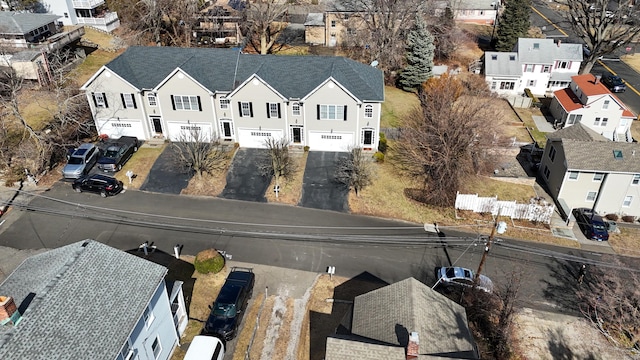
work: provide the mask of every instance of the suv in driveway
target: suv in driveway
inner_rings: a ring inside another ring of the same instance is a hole
[[[64,179],[76,179],[81,177],[88,172],[96,163],[100,155],[99,150],[94,144],[86,143],[81,145],[71,153],[65,166],[62,171]]]
[[[77,192],[87,191],[97,193],[104,197],[115,195],[123,190],[123,183],[120,181],[112,177],[99,174],[96,174],[75,180],[72,185],[73,189]]]
[[[238,268],[234,267],[228,276],[217,297],[211,309],[211,312],[205,324],[202,334],[205,335],[216,336],[228,341],[232,340],[237,334],[239,326],[252,294],[255,281],[255,276],[252,269]]]
[[[600,241],[608,241],[609,237],[608,230],[608,224],[601,216],[594,213],[588,208],[575,208],[572,212],[575,219],[583,234],[589,239]]]
[[[626,85],[625,83],[620,77],[612,75],[607,75],[602,78],[602,83],[609,88],[609,90],[615,93],[624,92],[626,89]]]
[[[103,157],[98,158],[98,169],[105,171],[119,171],[122,167],[138,149],[138,141],[137,137],[123,136],[118,139],[111,140],[107,140]]]

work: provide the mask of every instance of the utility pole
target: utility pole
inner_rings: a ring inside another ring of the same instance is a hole
[[[478,285],[480,275],[485,263],[496,233],[501,234],[506,231],[506,222],[497,222],[497,216],[494,221],[491,233],[485,246],[484,252],[474,278],[474,287]]]

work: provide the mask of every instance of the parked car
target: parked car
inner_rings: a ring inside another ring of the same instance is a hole
[[[625,83],[620,77],[612,75],[607,75],[602,78],[602,83],[609,88],[612,92],[616,93],[623,92],[626,90],[626,85]]]
[[[601,216],[594,213],[588,208],[577,208],[572,210],[572,213],[583,234],[589,239],[600,241],[608,241],[609,237],[608,230],[608,223]]]
[[[86,143],[81,145],[68,157],[68,161],[62,171],[64,179],[77,179],[88,173],[95,164],[100,156],[100,151],[94,144]]]
[[[473,287],[473,285],[475,274],[472,270],[460,267],[436,267],[435,270],[436,278],[438,282],[446,287],[452,287],[456,286],[461,287]],[[493,283],[487,276],[480,274],[479,276],[477,288],[489,293],[493,292]]]
[[[120,181],[112,177],[100,174],[94,174],[92,175],[75,180],[72,185],[73,189],[77,192],[87,191],[91,192],[98,193],[103,197],[112,196],[117,194],[123,190],[123,183]]]
[[[252,295],[255,280],[255,276],[252,269],[236,268],[234,267],[228,276],[217,297],[211,309],[211,312],[205,324],[202,334],[207,335],[217,336],[227,341],[232,340],[236,335],[249,301]]]
[[[104,148],[104,154],[98,161],[98,168],[104,171],[118,171],[122,169],[122,167],[138,149],[138,141],[137,137],[123,136],[119,138],[111,140],[106,140]]]
[[[223,360],[225,353],[225,349],[224,345],[220,339],[216,337],[210,336],[199,335],[194,337],[188,348],[188,349],[183,360]]]

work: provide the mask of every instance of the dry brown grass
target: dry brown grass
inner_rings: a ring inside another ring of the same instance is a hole
[[[104,65],[114,59],[125,50],[120,50],[115,52],[111,52],[98,49],[94,51],[86,57],[82,64],[70,72],[69,76],[73,77],[75,82],[79,87],[87,81]]]
[[[243,319],[244,324],[235,347],[233,356],[233,360],[244,360],[246,351],[249,345],[257,320],[257,316],[260,310],[260,307],[265,294],[261,293],[254,302],[250,310]],[[260,316],[258,327],[250,352],[250,359],[260,359],[266,336],[266,332],[274,305],[275,296],[271,295],[264,302],[264,307]]]
[[[609,244],[614,250],[618,254],[628,256],[633,256],[640,257],[640,228],[635,228],[623,227],[617,226],[620,230],[620,234],[610,234],[609,240]]]
[[[515,110],[520,116],[523,121],[525,126],[529,128],[534,140],[538,143],[540,147],[544,147],[546,141],[546,137],[545,133],[539,131],[536,126],[533,120],[534,115],[538,116],[542,116],[541,110],[532,108],[526,109],[519,108]],[[530,136],[528,141],[532,141],[531,140]]]
[[[528,133],[523,122],[521,122],[506,100],[501,99],[492,102],[490,105],[494,107],[497,114],[496,121],[499,126],[498,127],[502,132],[503,136],[510,138],[516,138],[516,141],[521,142],[530,142],[531,138]]]
[[[632,54],[627,54],[620,57],[622,61],[628,65],[632,68],[637,72],[640,72],[640,54],[634,53]]]
[[[115,177],[124,183],[128,189],[139,189],[144,182],[150,171],[153,165],[164,149],[166,145],[155,147],[151,147],[145,146],[140,148],[123,167],[119,172],[115,173]],[[133,180],[130,185],[126,173],[129,170],[133,171],[136,177]]]
[[[292,153],[292,157],[296,163],[296,171],[292,178],[288,180],[284,180],[280,185],[280,191],[277,199],[273,191],[272,191],[275,185],[275,179],[273,179],[270,185],[267,189],[265,196],[268,202],[295,205],[299,203],[302,191],[304,172],[308,155],[308,151],[303,153]]]
[[[226,178],[227,172],[231,164],[233,157],[233,155],[237,149],[234,149],[229,155],[229,157],[214,174],[209,174],[205,173],[201,177],[193,176],[190,180],[186,188],[181,191],[181,194],[190,195],[217,196],[222,193],[226,185]]]
[[[278,337],[276,341],[272,355],[272,359],[286,359],[288,345],[291,340],[291,328],[294,312],[294,298],[286,298],[286,311],[283,316],[282,320],[282,324],[279,329],[278,333]],[[294,334],[298,332],[294,330]]]

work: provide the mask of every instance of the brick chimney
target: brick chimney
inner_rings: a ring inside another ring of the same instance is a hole
[[[561,38],[560,40],[559,38],[557,41],[557,47],[560,47],[562,42]]]
[[[17,307],[12,297],[0,296],[0,324],[5,324],[9,322],[14,323],[14,314],[16,314],[19,318],[19,314],[17,310]]]
[[[602,75],[598,74],[599,75],[594,75],[594,84],[598,84],[600,82]]]
[[[418,332],[411,332],[407,346],[406,359],[408,360],[417,359],[419,355],[419,337]]]

